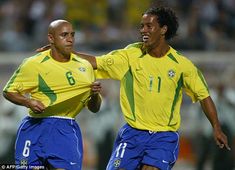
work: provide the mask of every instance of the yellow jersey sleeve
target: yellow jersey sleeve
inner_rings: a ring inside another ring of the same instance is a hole
[[[23,94],[27,93],[30,90],[37,88],[37,72],[36,74],[34,67],[35,69],[34,63],[28,61],[31,59],[25,59],[22,63],[14,73],[10,79],[7,83],[3,90],[3,91],[12,92],[17,92]]]
[[[96,58],[97,65],[98,71],[96,71],[96,75],[98,79],[105,79],[110,78],[118,80],[120,80],[122,79],[129,68],[129,60],[127,55],[126,54],[126,50],[116,50],[111,52],[106,55],[100,56]]]
[[[203,75],[199,69],[193,64],[190,61],[189,65],[190,66],[185,68],[190,68],[190,69],[184,72],[184,85],[186,94],[191,97],[192,101],[195,102],[202,100],[210,95],[209,94],[208,86],[205,80]]]

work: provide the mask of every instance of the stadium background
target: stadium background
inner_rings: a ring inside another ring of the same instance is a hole
[[[233,158],[235,157],[234,146],[235,127],[234,123],[235,117],[235,9],[235,0],[180,0],[176,1],[140,0],[49,0],[0,0],[0,85],[1,89],[17,66],[24,58],[35,54],[34,50],[43,45],[47,44],[47,28],[49,23],[54,19],[63,18],[72,22],[76,31],[76,50],[87,52],[94,54],[102,54],[114,49],[125,47],[129,43],[134,42],[139,40],[138,28],[141,15],[150,5],[159,5],[163,4],[172,7],[176,12],[179,18],[180,26],[178,31],[178,35],[170,44],[182,53],[192,59],[203,72],[208,82],[214,100],[219,103],[217,106],[224,106],[220,110],[219,116],[222,122],[228,126],[231,132],[233,140],[230,144],[232,147]],[[110,152],[114,138],[119,127],[124,123],[123,118],[120,112],[119,101],[119,84],[115,81],[110,80],[106,81],[102,81],[103,87],[103,96],[104,100],[101,111],[97,114],[93,114],[85,110],[76,118],[80,123],[83,133],[85,149],[84,164],[84,170],[103,170]],[[190,105],[190,99],[186,97],[183,102],[181,115],[182,115],[180,150],[180,155],[174,170],[196,170],[196,166],[202,147],[200,143],[204,136],[211,136],[211,130],[208,122],[199,110],[199,104]],[[26,110],[22,107],[18,107],[4,100],[1,91],[0,102],[0,163],[13,163],[14,141],[16,130],[21,120],[26,114]],[[205,164],[206,170],[210,170],[212,166],[212,158],[214,154],[212,147],[212,152],[209,154]],[[224,95],[221,95],[221,90]]]

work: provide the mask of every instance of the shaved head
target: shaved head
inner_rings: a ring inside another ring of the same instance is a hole
[[[48,34],[54,34],[55,30],[60,26],[62,26],[60,25],[67,23],[65,24],[70,24],[68,21],[64,20],[54,20],[56,21],[52,21],[49,26],[48,29]]]
[[[75,38],[74,39],[75,32],[71,23],[65,20],[54,20],[49,24],[48,31],[48,40],[51,45],[52,53],[53,57],[59,61],[67,61],[70,57],[73,47]]]

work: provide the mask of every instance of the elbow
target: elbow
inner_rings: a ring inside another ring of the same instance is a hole
[[[98,94],[96,95],[94,95],[90,100],[88,103],[88,108],[91,112],[96,113],[100,110],[101,105],[102,101],[100,95]]]
[[[89,110],[94,113],[97,113],[100,109],[101,103],[94,105],[92,105],[88,106]]]
[[[5,91],[3,91],[3,97],[8,100],[8,93]]]
[[[93,113],[97,113],[100,109],[101,108],[93,108],[89,110]]]

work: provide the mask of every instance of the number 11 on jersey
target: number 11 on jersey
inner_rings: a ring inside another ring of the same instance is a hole
[[[154,79],[154,78],[151,74],[149,77],[149,90],[151,93],[153,89]],[[160,93],[161,87],[161,77],[158,76],[157,79],[158,83],[156,84],[158,85],[157,88],[157,92]]]

